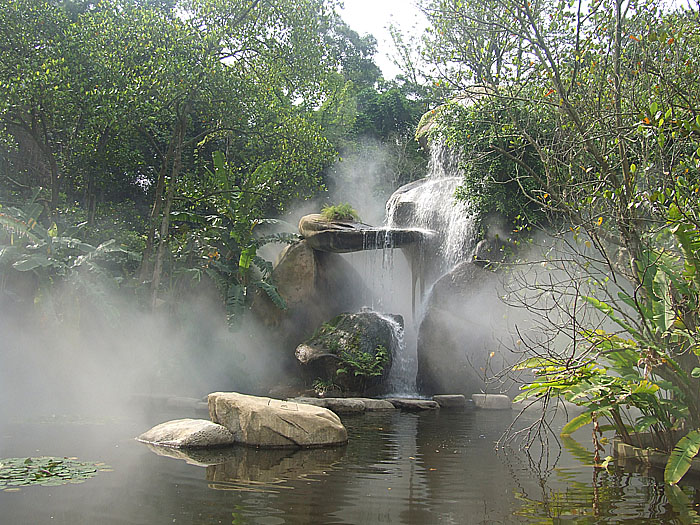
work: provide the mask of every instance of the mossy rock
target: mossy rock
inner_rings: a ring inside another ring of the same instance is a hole
[[[345,393],[374,393],[381,392],[383,382],[388,376],[392,363],[392,349],[395,345],[394,332],[398,329],[403,329],[403,317],[396,315],[387,315],[369,311],[364,311],[357,313],[345,313],[335,317],[322,325],[310,338],[296,348],[296,359],[305,367],[308,378],[319,380],[327,384],[335,384]]]

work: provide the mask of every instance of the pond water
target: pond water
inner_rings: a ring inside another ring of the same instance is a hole
[[[343,418],[351,439],[345,448],[299,451],[262,451],[242,447],[217,451],[214,458],[195,454],[187,461],[159,455],[132,438],[156,423],[179,417],[207,417],[203,414],[152,410],[140,417],[101,417],[58,414],[6,416],[0,428],[0,457],[50,456],[75,456],[84,461],[104,461],[112,469],[82,483],[47,487],[31,486],[12,492],[0,491],[1,522],[11,524],[156,524],[163,523],[290,524],[363,524],[618,523],[693,523],[696,490],[691,487],[669,494],[656,477],[614,467],[607,471],[596,471],[574,456],[586,457],[586,451],[569,442],[570,450],[564,448],[555,469],[542,474],[531,467],[525,455],[514,450],[495,451],[494,444],[514,417],[515,412],[447,411],[424,413],[371,413]]]

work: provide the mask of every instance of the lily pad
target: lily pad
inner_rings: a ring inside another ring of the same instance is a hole
[[[94,477],[99,471],[111,471],[110,467],[101,462],[89,462],[79,461],[75,458],[43,457],[32,457],[28,458],[7,458],[0,460],[0,490],[14,491],[21,487],[32,485],[55,486],[70,483],[81,483],[90,478]]]

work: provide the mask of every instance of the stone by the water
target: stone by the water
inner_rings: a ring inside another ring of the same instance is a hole
[[[420,399],[394,398],[386,398],[387,401],[394,405],[394,407],[402,410],[411,411],[434,410],[441,408],[438,403],[432,400]]]
[[[435,395],[431,398],[439,404],[441,408],[464,408],[466,405],[466,399],[464,395],[460,394],[453,394],[449,395]]]
[[[208,395],[209,410],[211,420],[225,426],[233,435],[236,442],[255,447],[278,448],[318,447],[347,444],[347,431],[336,414],[326,408],[293,402],[241,394],[233,392],[217,392]]]
[[[227,446],[234,443],[234,436],[223,426],[206,420],[196,419],[182,419],[165,422],[157,425],[139,436],[137,440],[142,442],[161,446],[179,448],[201,448]]]
[[[290,401],[299,403],[322,407],[326,408],[338,414],[343,413],[355,413],[364,412],[366,408],[365,404],[360,400],[352,398],[322,398],[300,397]]]
[[[291,400],[292,401],[324,407],[337,413],[355,413],[369,411],[395,410],[396,408],[393,404],[386,400],[382,399],[360,398],[323,398],[299,397]]]
[[[476,407],[481,409],[496,410],[501,410],[512,409],[513,404],[511,400],[507,395],[499,394],[473,394],[472,399]]]
[[[390,402],[385,399],[358,398],[354,398],[363,402],[365,406],[366,411],[375,411],[396,410],[396,407]]]

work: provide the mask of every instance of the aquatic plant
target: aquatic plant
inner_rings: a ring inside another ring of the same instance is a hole
[[[112,470],[109,466],[101,462],[91,462],[79,461],[75,458],[43,457],[29,457],[27,458],[10,458],[0,459],[0,490],[10,491],[17,490],[21,487],[33,485],[53,486],[71,483],[81,483],[95,476],[100,472],[107,472]]]

